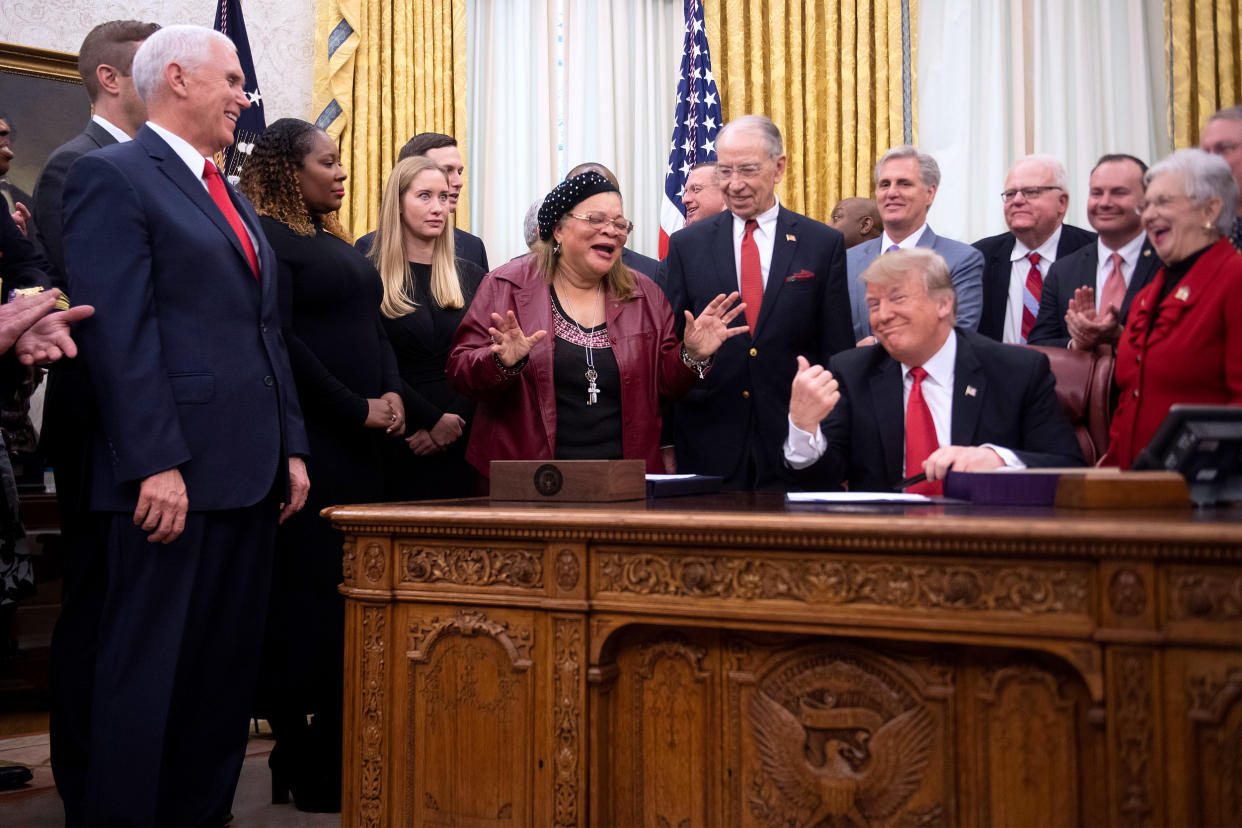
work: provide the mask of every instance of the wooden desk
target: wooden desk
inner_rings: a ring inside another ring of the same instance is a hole
[[[646,825],[1106,825],[1237,824],[1242,809],[1242,511],[1099,513],[957,507],[870,507],[824,512],[786,511],[781,498],[742,494],[609,505],[488,504],[487,500],[335,508],[331,518],[347,533],[342,590],[347,597],[345,825]]]

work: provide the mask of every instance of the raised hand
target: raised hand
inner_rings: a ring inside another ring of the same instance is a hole
[[[683,343],[690,358],[696,361],[700,361],[712,356],[727,339],[747,331],[746,325],[730,328],[729,324],[746,308],[745,302],[734,305],[740,294],[735,291],[728,295],[718,294],[704,309],[696,319],[689,310],[685,311],[686,324],[684,334]]]
[[[1096,311],[1093,288],[1080,286],[1069,303],[1065,319],[1067,329],[1070,335],[1072,348],[1083,350],[1093,350],[1098,346],[1104,344],[1114,345],[1119,341],[1122,327],[1118,319],[1119,310],[1110,306],[1101,313]]]
[[[797,356],[797,371],[792,385],[789,415],[794,425],[802,431],[813,434],[818,430],[820,422],[834,409],[840,398],[839,385],[830,371],[819,365],[810,365],[805,357]]]
[[[504,317],[495,313],[491,314],[492,327],[487,328],[492,340],[491,349],[506,367],[512,367],[528,355],[533,346],[547,336],[547,330],[539,330],[528,336],[524,334],[513,311],[509,310]]]

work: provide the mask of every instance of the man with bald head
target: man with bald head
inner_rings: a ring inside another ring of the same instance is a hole
[[[1038,315],[1043,282],[1055,260],[1095,241],[1094,233],[1063,223],[1069,199],[1066,171],[1060,161],[1048,155],[1028,155],[1014,163],[1009,172],[1001,195],[1008,232],[979,240],[973,244],[984,256],[983,287],[983,309],[977,330],[985,336],[1008,343],[1026,343]]]
[[[1200,140],[1200,148],[1205,151],[1222,157],[1230,166],[1234,179],[1242,190],[1242,105],[1236,105],[1218,111],[1210,116],[1201,133]],[[1242,200],[1239,200],[1231,238],[1235,247],[1242,252]]]
[[[685,310],[697,314],[721,292],[740,291],[749,334],[731,337],[717,353],[703,381],[676,405],[674,427],[677,471],[723,476],[729,489],[788,488],[793,480],[781,454],[791,383],[799,354],[819,362],[853,345],[843,241],[840,232],[781,206],[774,192],[785,172],[786,162],[780,130],[766,116],[748,115],[727,123],[717,135],[717,170],[727,210],[673,233],[668,244],[666,293],[676,319],[683,320]]]
[[[828,225],[843,233],[847,249],[872,239],[879,238],[883,232],[884,226],[876,201],[872,199],[856,197],[848,197],[840,200],[832,209]]]

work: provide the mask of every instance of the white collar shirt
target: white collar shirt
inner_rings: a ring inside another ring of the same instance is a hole
[[[1013,344],[1022,342],[1021,333],[1026,280],[1031,267],[1028,257],[1033,251],[1041,255],[1038,267],[1042,277],[1046,279],[1049,268],[1056,258],[1056,252],[1062,228],[1059,224],[1052,234],[1039,247],[1032,250],[1016,237],[1011,255],[1011,272],[1002,341]]]
[[[772,207],[755,217],[759,224],[753,235],[759,254],[763,284],[765,291],[774,248],[777,219],[780,207],[778,198]],[[741,246],[745,230],[746,220],[733,214],[733,250],[735,258],[735,273],[738,279],[739,291],[741,290]]]
[[[94,114],[92,117],[92,121],[97,124],[110,134],[118,143],[124,143],[133,139],[123,130],[100,115]]]
[[[905,250],[913,248],[917,246],[927,228],[926,221],[913,232],[899,242],[894,242],[886,231],[882,233],[880,251],[882,255],[885,252],[889,252],[894,245],[899,249]]]

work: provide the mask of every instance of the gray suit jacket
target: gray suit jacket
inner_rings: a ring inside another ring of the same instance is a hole
[[[982,275],[984,259],[981,253],[969,245],[938,236],[928,224],[916,246],[932,249],[946,260],[957,295],[958,308],[956,326],[973,331],[979,322],[983,301]],[[881,238],[876,238],[850,248],[846,252],[851,311],[856,342],[872,334],[865,300],[865,287],[860,279],[862,273],[881,253]]]

